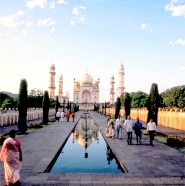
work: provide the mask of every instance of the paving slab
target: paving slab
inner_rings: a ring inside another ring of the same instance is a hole
[[[154,145],[153,147],[149,145],[149,135],[143,135],[142,140],[142,145],[136,145],[135,135],[133,132],[133,145],[127,145],[126,137],[126,131],[123,129],[123,140],[108,138],[105,137],[106,117],[96,112],[91,111],[89,112],[94,120],[102,135],[110,147],[120,163],[124,166],[126,173],[66,173],[62,174],[46,173],[44,172],[59,150],[63,144],[65,144],[66,140],[71,133],[83,112],[81,111],[76,113],[76,118],[75,122],[65,122],[59,121],[47,126],[27,135],[21,137],[20,140],[22,145],[23,155],[23,164],[21,172],[20,171],[22,185],[28,186],[67,185],[74,186],[83,185],[102,185],[106,186],[111,185],[156,185],[185,185],[185,158],[184,154],[173,148],[161,143],[154,141]],[[3,164],[0,162],[0,186],[4,186],[4,177]]]

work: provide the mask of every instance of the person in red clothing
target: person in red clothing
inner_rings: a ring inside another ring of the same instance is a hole
[[[69,122],[70,114],[69,110],[66,115],[67,121],[68,122]]]
[[[75,113],[73,111],[72,116],[72,121],[74,122],[75,117]]]

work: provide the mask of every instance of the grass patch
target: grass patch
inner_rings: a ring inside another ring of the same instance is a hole
[[[167,144],[167,140],[165,136],[159,135],[155,135],[154,139],[155,137],[155,141],[156,140],[159,142]]]

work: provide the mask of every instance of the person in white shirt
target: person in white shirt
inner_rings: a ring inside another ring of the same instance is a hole
[[[122,129],[124,126],[123,125],[123,121],[120,116],[119,114],[118,117],[116,120],[115,125],[116,131],[116,135],[118,139],[122,139]]]
[[[56,114],[56,120],[60,121],[59,120],[60,116],[61,118],[61,113],[58,111]]]
[[[128,145],[132,144],[132,137],[133,123],[134,125],[133,121],[132,121],[130,116],[127,116],[127,119],[124,124],[125,127],[127,132],[127,141]]]
[[[149,119],[151,120],[147,123],[147,130],[150,136],[150,145],[153,146],[154,135],[157,130],[156,124],[157,123],[153,122],[153,119]]]
[[[64,121],[65,114],[63,110],[61,113],[61,121]]]

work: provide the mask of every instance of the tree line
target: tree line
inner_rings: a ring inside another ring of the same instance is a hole
[[[176,86],[166,90],[163,92],[159,94],[159,107],[163,107],[172,108],[174,107],[179,108],[185,108],[185,85],[181,85],[183,86]],[[130,99],[131,103],[131,108],[142,108],[147,107],[148,102],[149,94],[146,93],[141,91],[136,91],[138,92],[133,92],[129,93],[127,92],[123,93],[120,97],[121,101],[121,105],[124,105],[125,100]]]

